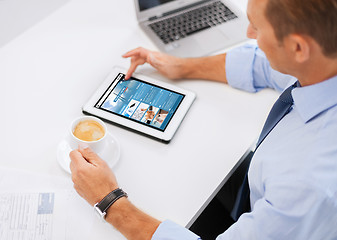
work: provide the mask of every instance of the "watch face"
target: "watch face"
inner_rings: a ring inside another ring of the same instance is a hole
[[[102,212],[100,208],[98,207],[97,206],[98,203],[97,202],[94,206],[94,212],[96,213],[96,217],[97,215],[101,220],[105,220],[105,218],[106,212]]]

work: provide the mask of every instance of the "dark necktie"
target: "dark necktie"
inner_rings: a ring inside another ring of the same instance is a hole
[[[296,83],[286,89],[280,96],[273,106],[268,116],[262,131],[259,137],[256,147],[255,152],[262,142],[271,131],[284,116],[289,113],[291,109],[293,104],[293,100],[291,92],[295,87],[299,86],[298,80]],[[250,193],[248,181],[248,171],[249,167],[247,167],[246,173],[243,182],[238,191],[235,203],[231,213],[231,217],[236,221],[240,216],[242,214],[250,211]]]

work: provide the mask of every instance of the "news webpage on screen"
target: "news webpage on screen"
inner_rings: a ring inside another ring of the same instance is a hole
[[[120,73],[115,80],[105,92],[95,106],[97,108],[123,117],[129,119],[159,130],[164,131],[176,112],[184,97],[184,95],[146,82],[136,78],[131,78],[128,80],[124,80],[125,74]],[[116,85],[113,84],[118,81]]]

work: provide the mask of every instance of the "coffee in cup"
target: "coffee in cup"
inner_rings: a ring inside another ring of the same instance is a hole
[[[105,131],[103,126],[99,123],[96,121],[88,119],[89,120],[84,120],[79,122],[75,127],[73,132],[74,136],[81,140],[90,142],[92,141],[96,141],[100,139],[105,135]]]
[[[77,149],[80,143],[88,145],[93,151],[98,152],[102,151],[105,146],[107,132],[107,128],[103,121],[95,117],[89,116],[83,116],[73,121],[71,125],[70,134],[70,140],[69,144],[72,149]]]

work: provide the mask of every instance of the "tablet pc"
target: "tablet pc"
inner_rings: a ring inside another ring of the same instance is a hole
[[[128,128],[163,141],[168,142],[171,140],[195,98],[195,93],[182,89],[176,86],[156,80],[140,74],[135,74],[129,79],[125,81],[125,74],[126,70],[115,66],[112,71],[86,104],[83,107],[83,113],[93,115],[105,120]]]

